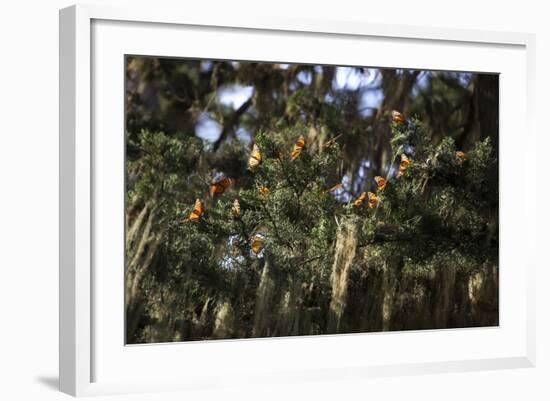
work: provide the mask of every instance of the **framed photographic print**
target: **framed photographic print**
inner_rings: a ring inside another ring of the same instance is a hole
[[[529,117],[533,107],[534,39],[532,35],[373,25],[367,23],[196,15],[138,9],[114,9],[102,6],[76,6],[60,11],[60,390],[75,395],[178,389],[339,378],[533,366],[534,362],[534,287],[531,228],[534,224],[534,138]]]

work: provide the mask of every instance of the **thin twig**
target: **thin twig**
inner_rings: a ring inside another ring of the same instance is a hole
[[[285,178],[289,183],[294,191],[297,198],[300,198],[301,196],[295,184],[288,174],[287,174],[286,170],[284,166],[284,163],[280,155],[277,158],[281,166],[282,171],[285,177]]]
[[[290,243],[290,242],[284,240],[280,234],[278,227],[275,221],[269,212],[267,208],[263,202],[261,204],[264,211],[274,228],[277,239],[288,247],[293,251],[294,251],[294,249]]]
[[[390,179],[390,175],[393,164],[397,155],[392,152],[392,157],[390,160],[389,167],[386,176],[385,181],[385,185],[387,185]],[[377,212],[381,202],[378,202],[376,206],[376,208],[373,215],[373,218],[376,217]]]
[[[295,266],[298,267],[313,261],[320,259],[323,255],[320,255],[313,257],[301,262]]]
[[[229,133],[234,130],[234,129],[242,115],[246,112],[253,102],[253,96],[252,96],[238,108],[229,119],[227,123],[223,124],[223,128],[218,139],[214,143],[212,148],[214,152],[216,152]]]

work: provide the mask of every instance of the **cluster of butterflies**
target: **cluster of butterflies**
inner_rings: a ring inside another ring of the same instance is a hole
[[[374,193],[369,191],[370,192],[363,192],[353,203],[355,207],[361,206],[367,199],[367,204],[370,209],[374,209],[379,205],[380,201],[380,197]],[[408,158],[405,154],[401,154],[401,159],[398,172],[397,174],[397,178],[401,177],[410,164],[410,160]],[[396,124],[404,124],[406,120],[404,116],[399,112],[394,110],[391,114],[392,116],[392,122]],[[375,176],[374,179],[376,183],[377,187],[377,191],[382,192],[386,186],[386,179],[380,176]]]
[[[211,197],[223,194],[227,188],[234,184],[234,179],[227,177],[211,182],[209,189],[209,193]],[[254,144],[248,160],[248,170],[254,172],[262,161],[262,154],[257,144]],[[193,210],[184,222],[194,221],[199,219],[203,213],[203,206],[201,200],[197,198]],[[303,136],[300,136],[294,145],[291,154],[291,160],[296,160],[300,155],[305,146],[305,140]],[[259,188],[260,195],[268,196],[270,189],[264,186]],[[236,199],[233,206],[233,212],[237,211],[236,215],[240,215],[240,206],[237,199]]]
[[[227,188],[234,184],[234,179],[227,177],[211,182],[209,189],[209,193],[211,197],[223,194]],[[361,206],[365,201],[370,209],[376,208],[380,202],[380,198],[377,194],[370,192],[363,192],[358,198],[354,200],[353,205],[357,207]],[[254,172],[262,162],[263,156],[261,150],[255,143],[248,158],[247,167],[249,171]],[[203,215],[204,211],[203,205],[200,199],[196,199],[193,209],[184,222],[192,222],[198,220]],[[301,154],[305,147],[305,138],[301,135],[294,145],[290,157],[292,161],[296,160]],[[260,234],[255,234],[251,239],[251,249],[253,253],[257,254],[261,251],[266,237]],[[397,178],[401,177],[410,164],[410,160],[405,154],[401,154],[400,159],[401,157]],[[386,179],[377,175],[374,179],[376,183],[378,193],[384,190],[386,186]],[[397,124],[401,124],[405,123],[405,119],[403,115],[397,111],[392,111],[392,121]],[[241,207],[238,199],[235,199],[231,209],[234,216],[239,217],[241,214]],[[268,195],[271,190],[264,186],[259,188],[259,192],[264,197]],[[327,191],[332,192],[343,187],[343,183],[338,183]],[[457,152],[457,161],[462,162],[465,158],[464,152]],[[328,147],[332,145],[340,135],[325,143],[323,147]]]
[[[248,170],[254,172],[259,165],[262,161],[262,154],[257,144],[254,144],[250,155],[248,161]],[[301,154],[305,146],[305,138],[302,136],[300,136],[294,145],[291,154],[291,160],[293,161],[297,159]]]
[[[192,212],[189,215],[183,222],[190,222],[198,220],[202,215],[204,211],[202,203],[199,198],[195,202]],[[253,253],[257,255],[263,247],[265,236],[260,234],[256,234],[251,238],[251,242],[250,246]],[[233,215],[237,217],[241,215],[241,208],[239,200],[235,199],[232,206],[231,210]]]
[[[363,192],[354,202],[354,206],[361,206],[365,200],[367,200],[367,204],[370,209],[376,208],[380,202],[380,197],[372,192]],[[396,176],[398,178],[404,175],[405,170],[409,167],[410,163],[409,158],[405,154],[401,154],[401,159],[398,172]],[[385,189],[387,183],[386,179],[380,176],[375,176],[374,180],[376,183],[378,193]]]
[[[220,195],[224,193],[226,189],[234,183],[234,179],[226,177],[212,183],[211,184],[209,190],[210,196],[213,197],[216,195]],[[192,211],[186,219],[184,219],[184,222],[190,222],[198,220],[202,215],[204,211],[202,203],[200,199],[196,199],[194,206]]]
[[[401,154],[401,159],[399,169],[397,174],[397,178],[401,177],[402,176],[409,165],[410,164],[410,160],[408,158],[405,154]],[[391,114],[392,116],[392,122],[399,125],[404,124],[406,120],[404,116],[399,112],[395,110],[393,110]]]
[[[357,207],[362,205],[366,199],[367,200],[367,204],[370,209],[373,209],[379,205],[380,199],[375,193],[368,191],[370,192],[364,192],[355,200],[353,204]],[[383,177],[377,176],[374,178],[377,184],[377,190],[380,191],[385,188],[386,181]]]
[[[227,188],[234,184],[234,179],[227,177],[211,182],[209,189],[209,193],[211,197],[223,194]],[[262,161],[262,154],[257,144],[254,144],[248,160],[248,170],[254,172]],[[200,199],[196,199],[193,209],[184,222],[192,222],[197,220],[203,215],[204,211],[203,205]],[[251,249],[254,254],[257,254],[261,251],[266,237],[260,234],[255,234],[251,240]],[[301,135],[294,145],[291,154],[291,160],[296,160],[300,155],[305,146],[305,138]],[[241,207],[238,199],[235,199],[231,209],[234,216],[239,217],[241,214]],[[260,195],[267,196],[270,191],[268,187],[263,186],[259,188]]]

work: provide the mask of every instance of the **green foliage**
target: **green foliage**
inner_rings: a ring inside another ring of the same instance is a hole
[[[452,138],[446,137],[438,145],[432,145],[419,120],[412,119],[405,124],[393,124],[391,143],[396,156],[406,152],[410,163],[401,177],[391,174],[380,196],[381,202],[376,214],[371,215],[363,224],[362,232],[367,242],[377,244],[380,253],[384,255],[392,254],[407,261],[408,272],[418,271],[420,277],[426,269],[432,270],[444,260],[469,273],[477,269],[484,263],[496,263],[498,236],[498,228],[488,223],[497,221],[498,204],[496,176],[491,174],[496,167],[496,159],[489,138],[476,144],[473,150],[463,155],[456,148]],[[392,247],[395,242],[399,243],[399,248]]]

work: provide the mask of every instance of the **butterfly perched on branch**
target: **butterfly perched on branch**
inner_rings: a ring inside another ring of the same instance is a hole
[[[405,121],[405,119],[403,115],[399,112],[395,110],[393,110],[392,113],[392,121],[397,124],[403,124]]]
[[[252,252],[256,255],[258,255],[262,249],[264,244],[265,238],[262,234],[257,234],[252,237],[251,242],[251,248]]]
[[[368,207],[371,209],[375,208],[378,204],[380,202],[380,198],[375,194],[371,192],[368,192],[367,197],[368,195]]]
[[[386,185],[386,181],[383,177],[379,176],[375,176],[374,179],[377,185],[377,189],[381,191],[382,189],[383,191]]]
[[[455,156],[456,163],[460,165],[461,164],[466,160],[466,154],[462,151],[456,151]]]
[[[211,182],[209,193],[210,191],[210,196],[212,197],[216,195],[220,195],[224,193],[226,189],[234,183],[234,179],[227,177],[224,178],[216,181],[212,183]]]
[[[368,193],[364,192],[354,201],[354,205],[356,206],[360,206],[366,198],[367,194]]]
[[[203,213],[203,208],[200,199],[196,199],[192,212],[189,214],[188,218],[185,219],[184,222],[191,222],[195,221],[199,219]]]
[[[371,192],[363,192],[354,202],[354,206],[361,206],[366,198],[367,199],[368,199],[367,203],[369,208],[372,209],[377,206],[380,200],[380,198],[373,193]]]
[[[398,173],[397,172],[397,176],[398,178],[402,176],[408,167],[410,163],[410,161],[406,155],[405,154],[401,154],[401,160]]]
[[[256,144],[254,144],[252,150],[252,151],[248,160],[248,170],[253,171],[258,167],[262,160],[262,156],[261,152],[259,148]]]
[[[300,136],[299,138],[294,145],[291,155],[291,160],[294,160],[299,157],[305,145],[305,140],[303,136]]]

